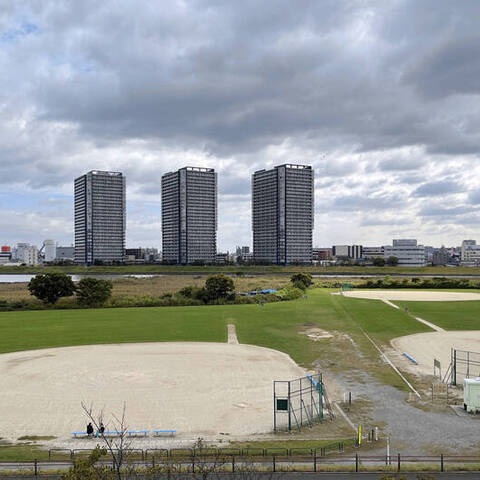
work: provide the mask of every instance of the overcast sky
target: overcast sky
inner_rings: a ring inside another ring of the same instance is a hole
[[[159,2],[67,0],[0,0],[0,243],[31,242],[39,244],[47,237],[69,245],[73,240],[73,179],[91,169],[123,171],[127,179],[127,246],[161,246],[160,180],[163,173],[188,165],[214,167],[218,172],[219,200],[218,248],[225,251],[239,244],[251,245],[250,176],[256,170],[288,162],[314,165],[316,206],[314,246],[350,243],[369,245],[388,244],[392,238],[417,238],[423,244],[458,245],[465,238],[480,239],[480,35],[479,30],[480,0],[421,0],[163,0]]]

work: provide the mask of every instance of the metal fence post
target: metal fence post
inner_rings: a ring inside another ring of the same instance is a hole
[[[38,476],[38,461],[36,458],[34,461],[34,475],[37,476]]]
[[[398,453],[397,460],[397,471],[399,472],[401,469],[401,460],[400,453]]]
[[[442,453],[440,457],[441,457],[440,461],[441,459],[441,472],[444,472],[444,456]]]
[[[236,472],[235,471],[235,458],[232,454],[232,473]]]
[[[355,456],[355,472],[358,472],[359,470],[359,462],[358,453],[356,453]]]
[[[272,457],[272,470],[275,474],[276,470],[276,462],[275,458],[276,458],[274,454]]]

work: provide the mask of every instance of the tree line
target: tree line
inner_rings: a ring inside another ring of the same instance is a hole
[[[240,295],[235,290],[235,285],[232,278],[222,274],[212,275],[207,278],[203,287],[193,286],[187,286],[174,293],[167,293],[159,297],[119,298],[112,298],[113,282],[109,280],[87,277],[75,283],[70,276],[62,273],[46,273],[37,275],[30,280],[28,287],[30,294],[42,302],[44,308],[55,308],[58,301],[62,298],[75,296],[77,306],[86,308],[107,306],[114,307],[143,306],[185,306],[221,304],[243,304],[256,303],[260,304],[300,298],[304,294],[305,290],[314,284],[311,275],[303,273],[293,274],[290,279],[290,284],[273,293],[250,295]],[[25,300],[10,303],[4,300],[0,300],[0,309],[6,310],[27,309],[37,309],[39,304],[30,304]],[[75,304],[70,303],[66,306],[61,304],[60,308],[75,308]]]

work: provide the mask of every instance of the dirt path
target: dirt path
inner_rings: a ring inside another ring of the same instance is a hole
[[[239,344],[236,333],[236,328],[234,324],[228,324],[228,344],[233,344],[237,345]]]

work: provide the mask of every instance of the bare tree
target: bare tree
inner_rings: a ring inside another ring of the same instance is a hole
[[[130,450],[131,442],[127,437],[128,427],[126,421],[126,403],[124,402],[121,416],[119,417],[113,414],[111,422],[104,422],[104,413],[103,409],[95,414],[92,403],[88,407],[83,401],[81,405],[84,412],[95,428],[104,445],[105,448],[112,458],[112,465],[118,479],[121,480],[121,470],[127,465],[128,455]],[[102,432],[100,427],[105,424],[109,426],[109,430],[114,432],[113,436],[106,435]]]

